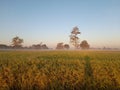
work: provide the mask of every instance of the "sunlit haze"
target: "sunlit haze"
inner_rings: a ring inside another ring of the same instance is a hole
[[[38,44],[41,42],[45,43],[48,47],[55,48],[57,43],[62,42],[67,44],[71,44],[69,42],[69,36],[71,31],[74,26],[78,27],[81,33],[79,36],[80,40],[80,41],[85,40],[87,40],[90,45],[90,47],[97,47],[104,48],[102,47],[115,48],[120,48],[120,0],[0,0],[0,44],[4,44],[11,45],[11,41],[13,37],[18,36],[24,40],[23,46],[29,46],[33,44]]]

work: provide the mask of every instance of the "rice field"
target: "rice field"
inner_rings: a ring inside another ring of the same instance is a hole
[[[120,52],[118,51],[0,51],[0,90],[120,90]]]

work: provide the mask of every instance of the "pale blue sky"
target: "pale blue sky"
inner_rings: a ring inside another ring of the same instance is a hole
[[[11,40],[14,36],[18,36],[24,39],[24,41],[23,45],[26,46],[39,43],[42,42],[46,44],[50,47],[55,47],[58,42],[62,42],[70,44],[69,43],[69,36],[71,31],[74,26],[78,26],[79,30],[80,28],[81,35],[79,35],[81,41],[83,40],[87,40],[91,47],[104,47],[102,46],[120,48],[120,0],[0,0],[0,43],[9,45],[11,44]]]

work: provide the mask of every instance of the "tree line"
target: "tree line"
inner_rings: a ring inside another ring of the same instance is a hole
[[[27,47],[23,47],[22,42],[23,44],[24,40],[18,36],[16,36],[12,38],[12,44],[9,46],[2,44],[0,44],[0,48],[5,49],[25,49],[23,48],[28,49],[49,49],[49,47],[45,44],[42,43],[42,42],[39,44],[34,44],[31,46]],[[81,44],[78,36],[78,35],[82,33],[80,32],[78,27],[74,27],[71,32],[70,39],[70,44],[72,44],[75,48],[76,49],[81,49],[79,48],[84,49],[89,49],[90,46],[86,40],[81,41]],[[64,44],[63,42],[59,42],[58,44],[57,42],[56,49],[70,49],[70,45],[68,44]]]

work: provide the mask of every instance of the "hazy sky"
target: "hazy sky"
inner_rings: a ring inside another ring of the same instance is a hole
[[[83,40],[87,40],[91,47],[103,47],[103,46],[107,47],[111,47],[120,48],[120,0],[0,0],[0,44],[5,44],[9,45],[11,44],[11,40],[14,36],[18,36],[24,39],[24,43],[23,44],[24,46],[28,46],[33,44],[37,44],[41,42],[42,42],[48,45],[48,47],[54,47],[59,42],[69,43],[69,36],[71,31],[74,26],[78,26],[79,30],[80,28],[81,35],[79,35],[81,41]]]

